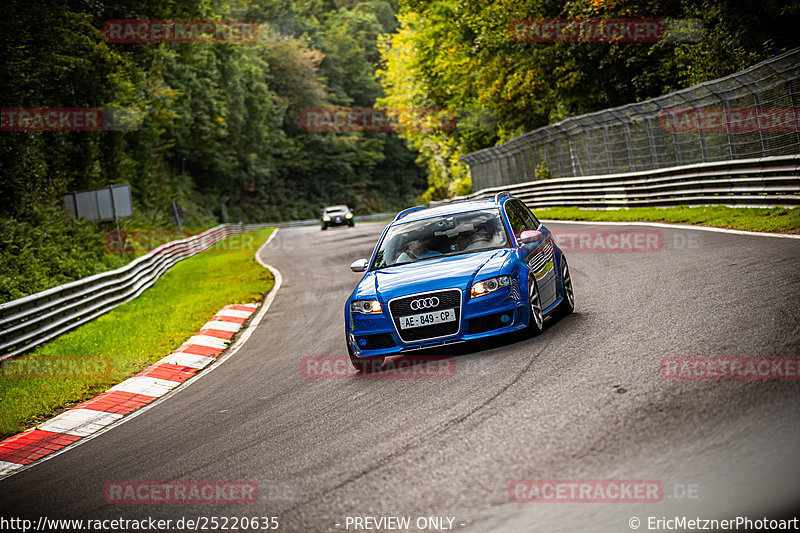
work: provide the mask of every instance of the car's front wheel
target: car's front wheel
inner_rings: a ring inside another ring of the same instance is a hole
[[[536,336],[542,333],[543,329],[544,321],[541,304],[541,299],[534,275],[529,273],[528,282],[528,301],[530,314],[528,328],[528,333],[532,336]]]
[[[365,374],[378,371],[382,368],[385,357],[381,356],[373,357],[356,357],[353,353],[348,342],[348,351],[351,363],[356,372]]]
[[[574,293],[568,264],[566,258],[562,254],[561,259],[561,272],[563,292],[563,300],[559,307],[559,311],[560,315],[565,316],[571,314],[574,310]]]

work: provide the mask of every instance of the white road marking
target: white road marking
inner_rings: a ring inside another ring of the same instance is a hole
[[[180,382],[162,379],[144,376],[133,377],[109,389],[109,391],[119,391],[145,395],[153,397],[161,397],[181,383]]]
[[[244,311],[229,309],[224,309],[215,314],[218,316],[222,316],[242,318],[247,318],[253,313],[249,311]]]
[[[23,467],[24,465],[17,463],[10,462],[4,461],[0,461],[0,476],[11,473],[13,471]]]
[[[39,425],[37,428],[41,430],[67,434],[75,436],[84,437],[89,435],[114,422],[124,416],[120,414],[81,408],[79,409],[71,409]]]
[[[201,369],[214,361],[215,358],[181,352],[168,355],[158,362],[161,363],[168,363],[192,368]]]
[[[191,345],[197,345],[214,348],[225,348],[228,343],[226,340],[220,338],[207,335],[196,335],[193,336],[183,344],[184,346]]]
[[[223,331],[233,332],[237,332],[241,327],[241,323],[230,322],[219,320],[212,320],[200,328],[201,330],[206,329],[211,329]]]

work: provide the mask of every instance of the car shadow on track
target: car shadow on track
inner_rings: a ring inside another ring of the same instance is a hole
[[[426,349],[410,351],[397,355],[388,357],[382,367],[373,369],[373,372],[382,373],[397,367],[400,360],[409,359],[416,362],[427,359],[432,360],[451,359],[475,355],[481,355],[487,352],[532,342],[542,339],[546,339],[548,335],[558,335],[563,328],[573,327],[585,319],[580,313],[575,312],[567,316],[551,318],[545,321],[544,330],[540,336],[532,337],[525,332],[515,332],[498,336],[434,347]]]

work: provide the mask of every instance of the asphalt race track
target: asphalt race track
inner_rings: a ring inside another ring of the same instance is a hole
[[[456,358],[455,375],[448,379],[308,379],[301,374],[301,357],[346,354],[343,332],[343,302],[360,277],[347,268],[354,259],[368,257],[384,224],[376,223],[321,231],[316,227],[282,229],[261,256],[283,274],[283,284],[268,314],[241,350],[208,375],[128,423],[0,482],[0,505],[5,516],[64,518],[169,518],[278,516],[281,531],[306,532],[346,531],[347,516],[451,517],[454,531],[631,531],[628,519],[653,517],[683,516],[707,518],[786,516],[800,501],[800,381],[683,381],[662,379],[658,367],[662,357],[743,356],[796,356],[800,351],[800,240],[660,228],[664,249],[651,253],[568,252],[576,297],[576,313],[548,326],[540,338],[453,347],[445,353]],[[102,487],[111,480],[254,480],[259,486],[259,502],[247,505],[113,505],[105,502]],[[510,500],[509,484],[516,479],[645,479],[662,481],[665,495],[658,503],[519,503]],[[591,226],[549,224],[554,230],[587,231]]]

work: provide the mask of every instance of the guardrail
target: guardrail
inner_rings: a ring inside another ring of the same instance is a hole
[[[644,101],[571,117],[516,137],[504,143],[464,155],[461,159],[469,165],[472,184],[475,190],[515,185],[536,178],[564,178],[574,176],[593,176],[654,170],[724,160],[731,161],[789,155],[800,153],[800,132],[797,127],[800,116],[800,47],[730,75]]]
[[[254,225],[224,224],[188,238],[167,243],[136,259],[124,267],[85,278],[16,300],[0,304],[0,361],[16,356],[83,324],[136,297],[149,287],[174,264],[206,249],[227,236],[268,227],[264,224]]]
[[[507,191],[522,199],[531,209],[561,206],[604,209],[627,207],[663,207],[679,205],[714,205],[748,207],[790,207],[800,205],[800,154],[693,164],[662,169],[607,175],[549,179],[484,189],[469,195],[430,204],[434,205],[455,201],[487,197],[501,191]]]
[[[167,243],[119,269],[102,273],[43,291],[23,298],[0,304],[0,361],[16,356],[53,339],[137,297],[175,264],[181,260],[201,252],[223,239],[231,235],[268,227],[287,227],[310,226],[320,224],[319,218],[298,221],[252,225],[224,224],[188,238]],[[392,218],[395,213],[378,213],[356,217],[356,222],[378,221]]]

